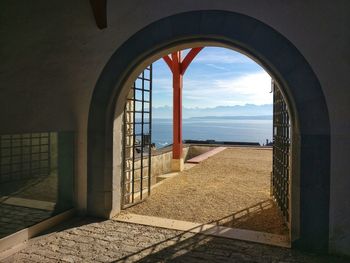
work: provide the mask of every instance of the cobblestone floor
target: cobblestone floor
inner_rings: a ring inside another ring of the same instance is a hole
[[[314,262],[321,263],[332,262],[336,263],[349,262],[338,258],[313,255],[291,250],[222,238],[216,238],[171,230],[133,224],[123,223],[111,220],[98,222],[92,219],[74,219],[70,223],[41,236],[29,241],[25,249],[6,259],[4,262],[81,262],[282,262],[286,263],[291,262]]]

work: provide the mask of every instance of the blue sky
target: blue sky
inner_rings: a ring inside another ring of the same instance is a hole
[[[246,56],[238,52],[229,49],[216,47],[205,47],[197,56],[193,61],[187,70],[184,77],[183,98],[183,107],[190,108],[211,108],[219,106],[229,106],[251,104],[261,105],[272,103],[271,84],[271,79],[261,66]],[[172,106],[172,76],[168,67],[164,61],[161,59],[153,63],[153,107]]]

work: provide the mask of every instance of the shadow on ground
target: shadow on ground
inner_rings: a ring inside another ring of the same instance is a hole
[[[350,261],[335,257],[318,255],[287,249],[223,238],[209,236],[160,228],[120,222],[112,220],[100,220],[92,218],[75,218],[68,222],[50,230],[39,237],[30,240],[25,248],[2,262],[132,262],[287,262],[344,263]]]
[[[264,232],[281,235],[289,235],[288,228],[283,219],[283,217],[280,212],[274,201],[270,199],[268,199],[254,205],[231,214],[220,219],[208,223],[217,225],[234,228],[245,229],[256,231]]]
[[[281,248],[241,241],[222,238],[211,237],[199,234],[188,237],[188,233],[183,233],[178,235],[126,256],[112,262],[262,262],[307,263],[342,263],[349,262],[344,258],[303,252],[290,249]]]

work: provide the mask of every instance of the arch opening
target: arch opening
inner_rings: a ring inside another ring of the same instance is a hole
[[[289,245],[289,233],[291,218],[290,150],[291,138],[290,133],[289,110],[278,85],[261,67],[242,54],[225,48],[209,47],[201,47],[202,51],[185,77],[184,83],[180,85],[182,95],[176,97],[177,76],[170,73],[167,66],[173,62],[158,60],[140,74],[129,92],[123,115],[123,127],[114,127],[123,133],[123,143],[114,147],[123,149],[121,206],[129,216],[144,215],[157,218],[149,218],[149,224],[162,218],[250,230],[278,235],[283,242],[275,245]],[[186,61],[187,55],[199,48],[181,51],[178,57],[183,57],[182,61]],[[150,200],[140,205],[149,195],[153,195]],[[180,114],[180,126],[175,120]],[[156,79],[152,85],[152,74]],[[182,144],[175,144],[177,138]],[[166,102],[166,106],[156,107]],[[176,133],[180,129],[183,136]],[[181,161],[183,165],[173,165]],[[172,74],[173,85],[169,78]],[[180,108],[175,107],[179,101]]]
[[[176,15],[156,22],[136,34],[115,52],[103,71],[96,86],[90,108],[88,139],[88,209],[90,214],[109,217],[119,211],[120,205],[121,149],[111,145],[120,145],[121,135],[116,128],[121,126],[121,115],[130,85],[140,72],[157,57],[170,53],[175,50],[198,45],[213,45],[239,49],[262,64],[267,71],[281,84],[285,98],[291,111],[291,120],[293,124],[292,176],[295,189],[292,193],[293,208],[292,231],[292,245],[319,250],[327,250],[328,242],[329,176],[329,126],[328,113],[320,85],[314,73],[303,57],[291,43],[277,32],[261,22],[249,17],[233,13],[218,11],[200,11]],[[186,21],[194,26],[182,27],[180,21]],[[314,116],[315,112],[321,113],[323,118],[315,120]],[[153,36],[149,40],[142,42],[148,36]]]

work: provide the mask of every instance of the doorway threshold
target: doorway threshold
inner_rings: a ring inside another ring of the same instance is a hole
[[[287,248],[291,248],[289,237],[287,236],[255,231],[249,230],[244,229],[232,228],[210,224],[203,224],[171,219],[149,216],[135,214],[129,213],[121,213],[112,219],[121,222],[123,222],[144,225],[169,229],[188,232],[218,237],[240,240],[275,246]]]

